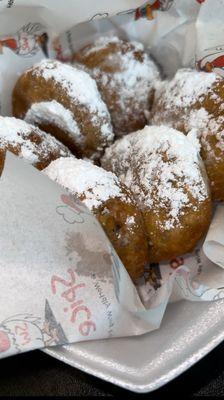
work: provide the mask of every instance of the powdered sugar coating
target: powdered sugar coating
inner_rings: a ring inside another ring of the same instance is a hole
[[[171,128],[164,126],[147,126],[142,130],[128,135],[117,141],[109,148],[106,151],[102,161],[102,165],[117,173],[121,181],[131,188],[141,209],[149,209],[156,214],[158,210],[164,209],[166,212],[166,220],[161,228],[165,230],[169,230],[177,226],[181,226],[180,217],[186,208],[192,208],[192,197],[196,204],[204,201],[209,197],[207,183],[202,175],[200,161],[197,150],[189,139],[181,133]]]
[[[111,43],[119,43],[119,38],[116,36],[102,36],[98,38],[97,38],[93,46],[86,48],[85,55],[88,56],[91,54],[99,51],[105,49],[106,46]]]
[[[203,107],[197,110],[192,110],[189,114],[189,119],[186,118],[184,124],[186,131],[190,133],[192,129],[197,132],[197,135],[200,140],[202,146],[206,151],[207,155],[207,159],[210,158],[210,159],[215,158],[217,161],[223,157],[219,156],[214,151],[214,147],[212,148],[208,139],[208,136],[211,135],[216,139],[215,147],[219,149],[224,153],[224,116],[220,115],[215,117],[210,114]]]
[[[125,196],[121,189],[121,186],[116,175],[92,164],[86,161],[72,157],[68,158],[63,158],[53,161],[44,171],[47,176],[65,188],[71,193],[81,198],[85,205],[91,210],[97,209],[99,207],[106,201],[111,198],[120,198],[129,203],[129,198]]]
[[[199,71],[184,68],[177,71],[174,78],[170,81],[165,81],[156,83],[156,91],[155,100],[160,99],[162,94],[162,98],[161,100],[167,103],[167,108],[188,107],[197,102],[200,97],[204,95],[207,95],[213,84],[217,81],[221,79],[216,73],[197,72]]]
[[[87,110],[92,125],[92,129],[96,129],[97,133],[100,137],[102,143],[102,147],[104,147],[106,143],[112,143],[114,135],[111,124],[110,116],[106,106],[102,99],[97,87],[96,82],[91,78],[89,74],[79,68],[53,60],[49,60],[44,59],[26,72],[35,76],[44,78],[45,81],[53,80],[58,85],[62,88],[69,97],[71,106],[83,107]],[[84,139],[82,144],[82,137],[86,135],[83,131],[82,121],[77,124],[77,122],[69,109],[65,113],[62,109],[62,103],[61,106],[52,98],[53,104],[44,104],[48,108],[44,110],[44,105],[37,106],[36,104],[33,105],[31,111],[29,109],[26,116],[27,119],[32,121],[37,120],[41,123],[41,116],[45,122],[46,120],[46,112],[48,112],[50,122],[56,122],[56,125],[61,128],[65,127],[66,131],[70,137],[74,137],[76,143],[85,147]],[[56,118],[57,111],[60,115]],[[95,151],[100,151],[103,149],[100,148]]]
[[[213,104],[212,109],[221,111],[223,104],[223,100],[214,89],[222,80],[220,76],[213,72],[209,73],[188,69],[179,69],[171,81],[156,82],[156,87],[155,95],[154,108],[152,112],[152,122],[158,124],[163,123],[180,129],[187,133],[193,129],[197,131],[197,136],[206,150],[215,158],[214,151],[210,146],[206,136],[211,134],[215,136],[217,141],[216,146],[224,151],[224,142],[223,138],[224,130],[222,130],[224,118],[220,115],[215,116],[207,109],[202,105],[206,97],[210,98]]]
[[[100,66],[87,69],[90,74],[97,82],[101,91],[102,95],[110,110],[117,135],[122,134],[118,129],[127,119],[127,125],[130,118],[134,114],[138,115],[140,110],[147,113],[149,106],[149,97],[154,86],[155,81],[159,78],[159,72],[157,67],[149,55],[144,52],[144,48],[142,44],[137,42],[124,42],[115,36],[110,37],[100,37],[90,46],[88,46],[82,50],[81,60],[94,54],[100,51],[108,50],[108,55],[103,55],[103,60]],[[110,95],[114,103],[110,108],[106,97],[110,99]],[[116,51],[110,51],[108,46],[116,45]],[[107,97],[104,96],[104,89],[107,93]],[[120,108],[118,114],[116,107]]]
[[[63,157],[67,156],[71,153],[65,147],[54,138],[42,131],[38,128],[25,122],[25,121],[11,117],[4,117],[0,116],[0,149],[4,150],[10,146],[17,148],[19,151],[19,157],[23,158],[30,163],[35,164],[39,162],[42,158],[48,158],[50,153],[58,153],[58,156]]]
[[[75,135],[78,142],[83,143],[83,137],[79,129],[78,125],[74,119],[71,111],[67,109],[61,104],[54,100],[49,102],[45,102],[33,103],[31,107],[27,112],[24,118],[26,122],[33,124],[37,124],[48,123],[52,124],[67,132],[71,136]]]
[[[34,74],[42,76],[46,80],[52,79],[62,86],[64,90],[68,93],[74,103],[78,102],[84,105],[89,108],[90,112],[95,113],[97,112],[99,116],[103,117],[108,114],[106,106],[102,100],[99,93],[95,82],[86,72],[82,70],[60,62],[53,60],[44,60],[39,63],[35,65],[31,70]]]

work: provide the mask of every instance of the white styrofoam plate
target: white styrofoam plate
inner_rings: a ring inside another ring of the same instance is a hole
[[[43,350],[48,354],[68,364],[88,373],[112,383],[135,392],[150,392],[160,387],[176,377],[206,355],[224,339],[224,299],[214,302],[204,302],[200,303],[183,301],[177,303],[169,304],[160,329],[148,334],[136,337],[112,339],[78,343],[76,344],[50,348]]]

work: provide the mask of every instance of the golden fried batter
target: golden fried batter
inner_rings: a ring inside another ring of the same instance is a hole
[[[147,240],[144,227],[144,223],[140,211],[137,209],[130,192],[118,179],[114,174],[83,160],[79,160],[71,158],[62,158],[53,162],[45,169],[45,173],[53,180],[69,190],[71,194],[76,195],[96,216],[132,279],[135,280],[143,273],[145,267],[149,262],[149,256]]]
[[[194,248],[198,241],[207,231],[211,217],[211,202],[205,169],[198,155],[197,151],[188,138],[180,132],[165,126],[147,126],[142,130],[128,135],[117,141],[107,149],[102,160],[102,166],[108,170],[113,171],[127,187],[131,188],[138,206],[142,212],[147,231],[150,249],[150,262],[159,262],[189,252]]]
[[[16,155],[30,163],[40,170],[44,169],[52,161],[60,157],[68,157],[71,153],[64,145],[60,143],[53,137],[42,131],[38,128],[29,124],[24,121],[11,117],[4,117],[0,116],[0,175],[4,166],[4,163],[6,151],[10,151]]]
[[[16,84],[13,93],[13,115],[24,119],[28,122],[37,125],[43,130],[50,133],[63,143],[76,155],[80,157],[98,158],[106,146],[113,142],[113,135],[109,112],[99,93],[95,82],[87,73],[70,65],[64,64],[57,61],[47,60],[43,60],[21,75]]]
[[[200,72],[188,69],[180,69],[170,82],[164,82],[157,85],[152,113],[152,117],[153,123],[158,124],[163,123],[179,130],[186,134],[189,132],[197,134],[201,145],[201,155],[204,162],[211,185],[212,198],[215,200],[224,200],[224,132],[223,128],[224,124],[224,79],[215,73]]]
[[[102,96],[110,112],[114,129],[116,135],[122,135],[143,128],[147,123],[145,113],[151,108],[154,90],[153,87],[155,80],[159,78],[159,73],[155,64],[148,54],[145,53],[142,44],[135,42],[129,42],[121,40],[116,37],[101,37],[92,44],[86,46],[74,55],[74,62],[83,64],[87,70],[96,81]]]

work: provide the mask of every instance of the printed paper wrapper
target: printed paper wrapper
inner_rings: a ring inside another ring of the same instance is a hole
[[[139,335],[159,328],[168,302],[183,299],[194,301],[214,301],[224,297],[224,207],[221,203],[216,205],[212,222],[207,236],[193,252],[165,263],[151,265],[139,281],[138,285],[134,286],[126,271],[94,216],[78,201],[36,169],[7,152],[4,170],[0,180],[0,218],[1,222],[0,239],[1,300],[0,305],[0,358],[32,349],[86,340],[126,336]],[[142,6],[142,1],[117,0],[112,2],[83,0],[68,0],[64,3],[51,0],[23,0],[11,1],[1,0],[0,5],[0,102],[2,115],[11,115],[11,92],[19,73],[44,57],[52,57],[69,62],[73,52],[99,35],[115,33],[119,36],[142,41],[160,65],[164,76],[172,76],[179,67],[196,65],[205,70],[209,67],[222,74],[224,70],[224,50],[221,36],[224,13],[224,1],[203,2],[198,0],[152,1]],[[80,23],[87,20],[88,24]]]

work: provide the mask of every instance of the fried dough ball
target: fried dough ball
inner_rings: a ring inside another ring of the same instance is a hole
[[[41,170],[48,166],[50,162],[60,157],[68,157],[71,153],[64,145],[60,143],[53,137],[42,131],[38,128],[29,124],[22,120],[11,117],[4,117],[0,116],[0,175],[3,169],[6,151],[10,151],[21,158],[30,163],[38,169]]]
[[[142,212],[147,231],[150,248],[150,262],[157,262],[173,258],[192,250],[198,241],[207,231],[211,217],[211,202],[205,169],[195,148],[188,138],[180,132],[165,126],[146,126],[143,130],[130,134],[115,142],[111,147],[107,149],[102,160],[103,167],[114,172],[127,187],[131,188],[138,206]]]
[[[89,162],[72,157],[68,158],[61,158],[51,163],[44,171],[48,177],[67,189],[71,194],[75,195],[94,213],[104,230],[132,279],[135,280],[143,273],[145,267],[149,262],[149,256],[147,240],[144,228],[144,223],[141,214],[137,208],[130,192],[118,179],[114,174],[103,169]]]
[[[121,40],[115,36],[113,37],[102,37],[98,39],[92,44],[86,46],[74,55],[74,61],[83,64],[91,75],[96,80],[100,92],[110,112],[115,134],[119,136],[135,131],[144,127],[147,122],[145,113],[151,108],[154,90],[153,88],[155,80],[159,79],[159,72],[157,66],[147,53],[145,52],[142,44],[137,42],[129,42]]]
[[[197,134],[201,144],[201,156],[204,162],[211,185],[212,198],[215,200],[224,200],[224,100],[224,80],[214,72],[210,73],[187,69],[180,69],[170,82],[158,83],[156,92],[154,104],[152,112],[152,121],[156,124],[165,124],[177,129],[186,134],[193,131]]]
[[[13,116],[25,119],[28,122],[38,126],[43,130],[50,133],[67,146],[73,153],[79,157],[87,157],[95,159],[102,153],[105,147],[113,142],[113,135],[109,112],[101,97],[94,80],[85,72],[69,65],[57,61],[49,60],[43,60],[22,74],[16,84],[13,93]]]

